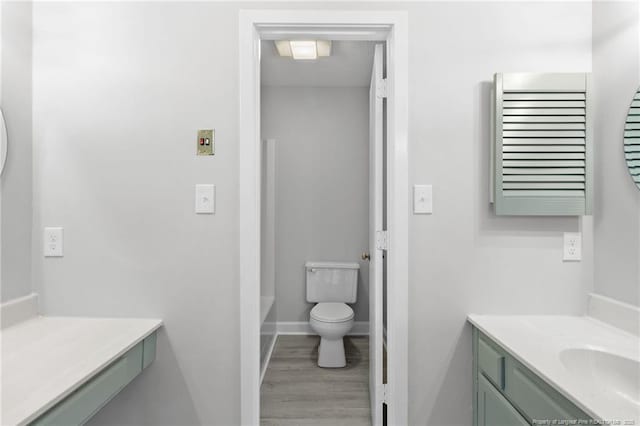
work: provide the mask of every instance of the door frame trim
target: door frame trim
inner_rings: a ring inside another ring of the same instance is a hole
[[[239,10],[239,161],[239,262],[238,269],[240,289],[240,370],[241,425],[258,425],[260,417],[260,223],[261,190],[260,79],[260,39],[277,39],[304,35],[335,40],[361,40],[386,41],[388,94],[387,99],[387,227],[390,235],[387,256],[388,278],[387,301],[387,329],[388,425],[408,425],[408,228],[409,206],[408,155],[408,17],[406,11],[289,10]]]

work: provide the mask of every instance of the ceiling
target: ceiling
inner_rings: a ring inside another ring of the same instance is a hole
[[[373,60],[374,42],[364,41],[332,41],[331,56],[322,58],[312,61],[296,61],[289,57],[280,57],[277,52],[273,41],[264,40],[262,44],[261,71],[261,82],[263,86],[297,86],[320,87],[369,87]]]

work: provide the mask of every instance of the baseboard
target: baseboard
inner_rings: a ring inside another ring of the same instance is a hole
[[[34,317],[38,315],[38,296],[36,293],[32,293],[26,296],[10,300],[0,305],[0,329],[3,329]]]
[[[282,335],[313,335],[317,334],[311,329],[309,322],[277,322],[277,334]],[[351,331],[346,335],[351,336],[356,336],[369,335],[369,321],[356,321]]]
[[[260,386],[261,386],[267,369],[274,350],[278,334],[274,334],[272,339],[271,340],[270,346],[265,356],[264,362],[261,367],[260,378]]]
[[[640,335],[640,307],[621,302],[614,299],[590,292],[587,313],[587,315],[591,317],[625,331],[636,335]]]
[[[311,328],[308,322],[277,322],[275,324],[276,332],[272,340],[268,351],[265,356],[264,362],[261,366],[260,379],[260,386],[261,386],[275,347],[278,336],[283,335],[317,335]],[[356,321],[352,330],[346,336],[369,336],[369,321]],[[386,343],[386,336],[385,338],[385,345]]]

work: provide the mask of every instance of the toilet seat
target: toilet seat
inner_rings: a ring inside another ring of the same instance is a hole
[[[312,309],[310,315],[311,319],[322,322],[329,323],[337,323],[346,322],[352,320],[354,316],[354,313],[351,307],[344,303],[317,303]]]

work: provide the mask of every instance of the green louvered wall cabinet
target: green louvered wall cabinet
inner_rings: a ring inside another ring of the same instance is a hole
[[[497,215],[564,216],[590,215],[592,210],[593,190],[593,160],[592,113],[590,103],[590,75],[586,73],[499,73],[494,77],[492,122],[491,165],[491,199]]]

